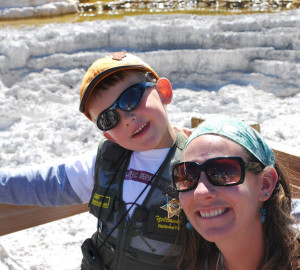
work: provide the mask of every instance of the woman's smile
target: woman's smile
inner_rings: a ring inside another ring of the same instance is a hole
[[[219,216],[226,212],[227,212],[228,208],[217,208],[219,209],[209,210],[201,210],[197,213],[203,218],[210,218]]]

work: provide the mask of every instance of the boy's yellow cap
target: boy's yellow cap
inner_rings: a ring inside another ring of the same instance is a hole
[[[89,97],[92,92],[100,81],[112,74],[118,71],[123,70],[143,70],[151,72],[157,80],[159,77],[149,65],[143,61],[138,57],[126,52],[116,52],[103,58],[96,60],[87,71],[83,78],[82,83],[80,89],[80,105],[79,110],[87,116],[91,120],[87,112],[86,108],[86,104]]]

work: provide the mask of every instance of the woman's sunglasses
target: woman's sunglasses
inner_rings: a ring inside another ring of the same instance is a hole
[[[172,174],[173,182],[175,189],[179,192],[183,192],[195,189],[198,184],[200,177],[201,172],[204,171],[208,180],[212,185],[219,186],[232,186],[242,184],[244,181],[245,175],[245,171],[261,171],[263,168],[262,164],[255,162],[251,162],[245,163],[241,157],[217,157],[208,160],[202,164],[195,162],[182,162],[176,165],[173,169]]]
[[[134,110],[138,105],[146,89],[146,88],[154,86],[154,84],[150,82],[146,82],[144,83],[140,83],[132,86],[126,89],[117,99],[112,105],[101,113],[99,115],[97,118],[96,123],[97,126],[100,130],[105,131],[109,130],[117,126],[120,120],[120,116],[116,109],[120,109],[128,112]]]

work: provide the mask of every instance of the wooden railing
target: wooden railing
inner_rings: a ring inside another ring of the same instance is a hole
[[[0,205],[0,236],[46,223],[88,211],[87,203],[80,205],[74,205],[59,207],[24,206],[6,205]],[[276,162],[279,165],[285,176],[290,182],[292,186],[292,194],[293,198],[300,198],[300,155],[292,150],[286,148],[281,145],[268,142],[273,149],[275,154]],[[197,118],[192,118],[192,127],[195,127],[204,120]],[[257,124],[250,125],[260,132],[260,126]]]
[[[18,231],[53,221],[88,211],[88,207],[87,204],[77,205],[64,206],[60,207],[52,207],[30,206],[22,206],[8,205],[0,204],[0,236]]]

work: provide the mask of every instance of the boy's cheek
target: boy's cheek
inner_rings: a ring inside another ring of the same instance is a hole
[[[104,131],[103,134],[105,138],[115,143],[119,143],[117,141],[111,133],[107,131]]]

